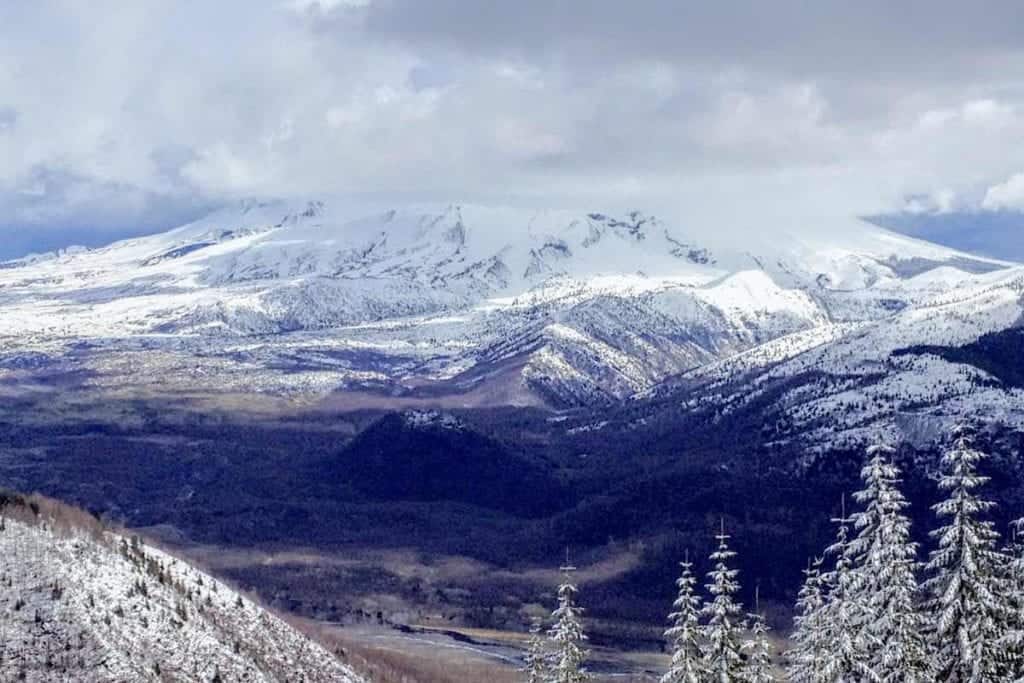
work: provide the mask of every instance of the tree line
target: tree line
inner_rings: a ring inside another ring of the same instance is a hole
[[[768,683],[776,680],[797,683],[1024,683],[1024,541],[1018,540],[1024,519],[1015,522],[1006,543],[987,515],[995,505],[982,492],[989,479],[978,471],[987,455],[975,447],[971,428],[958,427],[943,458],[938,486],[944,498],[932,508],[936,520],[927,557],[912,537],[900,470],[893,462],[894,450],[886,446],[870,447],[861,474],[862,488],[852,496],[857,509],[848,514],[844,500],[833,543],[808,564],[796,604],[797,613],[787,652],[775,653],[760,605],[747,614],[737,598],[740,586],[726,529],[719,530],[702,598],[691,561],[683,561],[665,639],[672,657],[659,683]],[[588,681],[586,637],[571,568],[566,566],[549,630],[537,621],[532,629],[523,672],[526,683],[581,683]]]

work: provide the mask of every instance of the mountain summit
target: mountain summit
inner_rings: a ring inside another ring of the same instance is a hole
[[[0,302],[6,323],[0,331],[0,369],[12,384],[34,381],[40,372],[87,372],[90,387],[114,392],[142,385],[178,393],[261,392],[320,400],[343,388],[342,405],[444,403],[451,405],[542,404],[558,407],[599,404],[649,391],[668,378],[714,364],[797,333],[820,342],[843,334],[843,327],[892,317],[1008,267],[1005,263],[971,256],[904,237],[856,220],[823,233],[767,235],[738,244],[719,237],[697,236],[639,211],[621,215],[493,208],[463,205],[406,208],[353,217],[331,203],[311,203],[247,202],[162,234],[123,241],[96,250],[73,250],[8,262],[0,266]]]

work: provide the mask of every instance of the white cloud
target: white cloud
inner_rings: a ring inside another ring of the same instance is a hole
[[[965,207],[965,203],[960,196],[950,188],[941,188],[929,194],[918,194],[908,196],[900,210],[906,214],[921,215],[939,215],[948,214]]]
[[[932,196],[938,213],[949,213],[953,211],[957,208],[957,204],[958,198],[956,193],[949,188],[945,188],[935,191]]]
[[[932,109],[924,112],[919,119],[919,129],[929,131],[941,131],[951,126],[996,128],[1004,126],[1013,125],[1018,119],[1015,106],[994,99],[986,98],[969,100],[954,108]]]
[[[266,183],[268,179],[262,170],[267,167],[256,160],[245,159],[235,153],[227,144],[219,142],[206,149],[199,150],[197,158],[187,163],[182,169],[182,176],[210,194],[232,196],[244,196],[251,193],[252,189]]]
[[[194,204],[252,195],[368,194],[443,200],[516,201],[604,208],[636,204],[679,215],[687,224],[755,223],[767,216],[864,214],[901,207],[906,196],[927,197],[927,211],[947,211],[1024,167],[1024,147],[1006,142],[1024,138],[1024,42],[1014,3],[993,3],[986,13],[966,12],[962,3],[931,1],[929,29],[894,18],[888,3],[821,3],[811,9],[796,0],[779,0],[769,13],[753,0],[681,5],[673,0],[551,2],[467,3],[457,0],[225,0],[216,3],[98,2],[0,3],[0,210],[12,207],[39,223],[66,221],[84,202],[58,186],[96,187],[87,205],[137,215],[139,201]],[[989,189],[985,206],[1010,206],[1015,185],[1011,181]],[[24,199],[42,176],[49,179],[35,210]]]
[[[499,149],[513,158],[531,159],[540,157],[551,156],[564,152],[567,148],[566,142],[556,133],[546,131],[527,120],[503,117],[495,123],[495,139]]]
[[[991,186],[986,192],[982,202],[982,208],[993,210],[1024,210],[1024,173],[1018,173],[1011,176],[1004,182]]]
[[[999,126],[1011,124],[1015,121],[1015,114],[1014,107],[992,99],[982,99],[966,102],[963,107],[962,116],[966,122],[977,125],[992,126]]]
[[[313,11],[317,11],[325,13],[329,13],[340,8],[343,9],[364,8],[370,5],[371,0],[292,0],[286,5],[294,11],[301,13],[307,13]]]

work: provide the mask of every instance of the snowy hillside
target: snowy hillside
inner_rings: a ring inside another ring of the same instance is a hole
[[[45,500],[25,500],[4,494],[0,535],[0,680],[53,681],[330,681],[334,683],[358,683],[362,680],[327,651],[261,608],[209,576],[152,547],[103,531],[83,514]]]
[[[763,411],[767,438],[783,442],[795,439],[814,450],[856,446],[881,436],[922,445],[936,440],[963,416],[1024,430],[1024,384],[1019,376],[1020,350],[1024,335],[1024,269],[1014,268],[966,281],[927,301],[881,320],[829,325],[784,337],[729,359],[707,365],[665,383],[639,397],[641,401],[668,397],[687,410],[711,411],[723,418],[756,405]]]
[[[616,400],[650,389],[666,378],[726,359],[785,336],[884,319],[1006,266],[899,236],[862,222],[733,242],[718,235],[697,235],[638,212],[618,217],[594,213],[542,212],[469,206],[417,207],[360,217],[348,215],[343,205],[247,203],[163,234],[124,241],[96,250],[72,250],[0,264],[0,377],[7,384],[35,384],[39,374],[84,373],[86,386],[111,391],[161,388],[167,392],[259,392],[316,398],[345,387],[408,397],[448,395],[458,404],[533,403],[572,405]]]

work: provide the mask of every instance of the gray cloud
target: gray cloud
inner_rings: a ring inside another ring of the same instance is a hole
[[[662,60],[702,68],[737,68],[779,73],[800,78],[853,77],[887,80],[896,76],[949,78],[949,68],[961,72],[1007,54],[1019,53],[1024,32],[1021,26],[1019,5],[1011,0],[975,4],[946,0],[835,2],[724,0],[715,3],[679,2],[675,0],[591,0],[585,3],[573,0],[483,0],[469,4],[455,0],[379,0],[369,5],[366,24],[370,31],[402,42],[451,47],[472,55],[555,61],[568,59],[587,68],[630,59]]]
[[[168,226],[185,223],[217,207],[217,203],[196,195],[163,195],[146,192],[135,186],[100,182],[62,170],[37,168],[18,191],[0,195],[0,236],[0,261],[33,252],[43,252],[73,245],[96,247],[121,238],[148,233]]]
[[[1011,143],[1024,137],[1024,38],[1017,2],[826,2],[731,0],[714,3],[588,0],[267,0],[263,2],[173,3],[100,1],[93,3],[7,3],[0,5],[0,200],[9,226],[127,225],[172,223],[191,208],[247,196],[324,194],[617,208],[639,204],[691,223],[753,225],[888,211],[911,201],[947,206],[1015,201],[1024,149]]]

